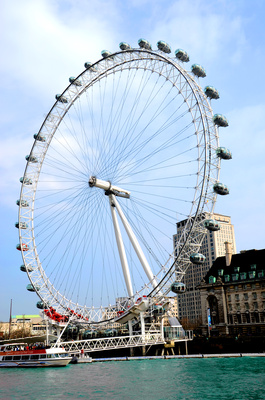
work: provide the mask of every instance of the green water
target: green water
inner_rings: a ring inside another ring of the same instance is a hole
[[[0,399],[26,399],[30,400],[45,399],[134,399],[142,400],[157,399],[219,399],[232,400],[265,399],[264,385],[265,381],[265,357],[243,357],[241,358],[191,359],[168,359],[101,362],[68,366],[64,368],[24,369],[17,368],[0,370]]]

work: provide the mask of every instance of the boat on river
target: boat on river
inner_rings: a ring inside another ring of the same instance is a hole
[[[0,367],[62,367],[68,365],[72,358],[66,353],[65,349],[57,347],[46,348],[41,345],[37,346],[29,347],[27,343],[14,343],[8,344],[0,345]]]

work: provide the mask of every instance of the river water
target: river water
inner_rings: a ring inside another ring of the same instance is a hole
[[[166,359],[139,360],[99,362],[85,364],[69,365],[63,368],[24,369],[20,368],[0,369],[0,399],[25,399],[30,400],[49,399],[132,399],[143,400],[200,399],[217,399],[234,400],[265,399],[265,357],[242,357],[238,358]]]

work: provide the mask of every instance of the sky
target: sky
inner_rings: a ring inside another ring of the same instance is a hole
[[[117,51],[122,40],[137,48],[138,38],[146,38],[155,49],[157,40],[165,40],[173,49],[182,48],[188,52],[192,63],[199,63],[206,69],[207,75],[201,86],[211,85],[217,88],[221,99],[212,102],[214,113],[222,113],[229,119],[229,127],[219,130],[220,144],[232,150],[233,160],[222,163],[220,180],[230,188],[230,196],[220,196],[215,207],[216,212],[230,216],[234,225],[237,250],[264,249],[264,235],[265,217],[264,210],[265,188],[265,129],[264,125],[265,105],[264,95],[265,35],[264,23],[265,13],[265,4],[263,0],[174,0],[92,0],[3,0],[1,6],[1,40],[0,47],[1,53],[0,74],[1,78],[0,109],[1,144],[0,149],[0,206],[1,223],[0,260],[1,275],[0,308],[0,321],[9,321],[10,302],[12,298],[12,314],[37,314],[36,295],[27,291],[25,287],[29,283],[26,274],[21,272],[19,267],[22,263],[21,253],[16,250],[16,245],[19,241],[18,232],[14,225],[17,220],[18,208],[16,204],[20,191],[19,179],[23,174],[25,166],[25,155],[29,153],[33,142],[32,135],[39,130],[44,118],[54,103],[54,95],[63,91],[68,84],[68,76],[77,76],[82,72],[85,61],[96,61],[101,58],[101,50]]]

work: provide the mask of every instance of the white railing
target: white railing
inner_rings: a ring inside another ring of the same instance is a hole
[[[64,347],[68,353],[79,353],[81,349],[85,352],[91,352],[109,350],[133,347],[137,347],[149,345],[165,344],[166,342],[163,336],[160,332],[154,333],[149,332],[144,335],[136,335],[128,336],[112,337],[98,338],[83,340],[71,341],[56,343],[60,347]],[[185,336],[172,339],[176,342],[184,341],[193,339],[190,335],[185,335]]]

